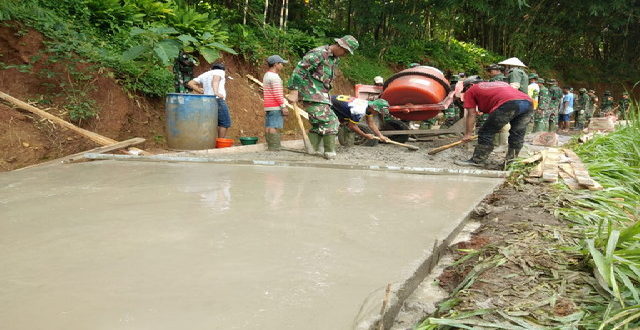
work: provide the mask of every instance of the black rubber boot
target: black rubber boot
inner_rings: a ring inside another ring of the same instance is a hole
[[[477,145],[475,149],[472,157],[468,160],[457,161],[453,162],[457,165],[464,166],[485,167],[486,163],[489,156],[493,150],[493,145]]]
[[[505,170],[513,161],[513,160],[517,158],[521,150],[521,148],[509,148],[507,152],[503,166]]]

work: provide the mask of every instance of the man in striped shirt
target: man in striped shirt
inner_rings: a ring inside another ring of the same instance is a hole
[[[278,129],[283,129],[284,120],[283,116],[288,114],[284,97],[282,81],[279,74],[282,69],[284,64],[289,62],[278,55],[272,55],[267,58],[267,62],[269,69],[265,74],[263,78],[263,95],[265,115],[265,136],[269,151],[278,151],[280,148],[280,136]]]

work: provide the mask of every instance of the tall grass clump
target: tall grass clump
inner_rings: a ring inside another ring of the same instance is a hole
[[[609,300],[606,306],[593,306],[591,320],[599,320],[599,329],[640,328],[640,225],[639,221],[640,205],[640,124],[638,120],[638,103],[634,100],[631,107],[631,119],[627,125],[610,134],[599,137],[577,147],[576,151],[586,165],[591,176],[604,186],[605,190],[588,193],[576,193],[570,196],[569,207],[559,210],[559,214],[584,231],[585,237],[583,251],[588,258],[603,294]]]

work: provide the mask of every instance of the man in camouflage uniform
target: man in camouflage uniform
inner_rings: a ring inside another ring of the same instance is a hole
[[[499,64],[504,66],[508,69],[506,82],[515,88],[528,95],[528,89],[529,81],[528,76],[525,71],[526,66],[519,59],[514,57],[501,62]]]
[[[348,53],[353,54],[360,44],[353,36],[347,35],[343,37],[335,39],[336,44],[321,46],[313,49],[306,54],[296,66],[288,82],[288,87],[291,91],[287,97],[291,102],[295,103],[301,98],[303,106],[309,115],[309,120],[312,127],[309,133],[309,139],[316,153],[322,140],[324,146],[324,158],[329,159],[334,159],[336,155],[336,136],[338,132],[339,124],[338,118],[331,109],[331,100],[329,94],[340,57]]]
[[[506,78],[503,72],[504,72],[504,67],[500,65],[496,64],[492,64],[485,68],[490,77],[488,80],[489,82],[502,81],[506,81]]]
[[[533,132],[537,132],[548,131],[549,120],[550,110],[550,102],[551,100],[549,90],[545,85],[545,81],[543,78],[539,78],[537,82],[540,88],[538,96],[538,107],[534,113],[534,127]]]
[[[554,132],[557,128],[558,116],[558,112],[563,100],[563,94],[562,89],[557,86],[557,81],[554,79],[550,79],[549,82],[550,87],[549,88],[550,99],[549,114],[549,131]]]
[[[604,117],[612,113],[613,111],[614,104],[614,100],[612,96],[610,91],[605,91],[603,97],[603,99],[601,103],[600,117]]]
[[[589,97],[589,101],[585,110],[585,121],[587,126],[588,126],[591,118],[593,117],[597,110],[598,97],[597,96],[595,90],[589,90],[588,93]]]
[[[197,64],[197,60],[192,56],[184,52],[180,52],[174,63],[173,69],[174,77],[174,85],[176,93],[190,93],[192,90],[186,84],[194,78],[193,69]]]
[[[618,111],[618,119],[623,120],[627,120],[629,108],[630,108],[630,104],[629,93],[627,92],[623,92],[621,100],[618,103],[617,109]]]
[[[587,92],[586,88],[580,88],[578,96],[576,101],[574,105],[575,121],[575,129],[578,130],[584,129],[586,121],[586,115],[588,103],[590,102],[590,97]]]

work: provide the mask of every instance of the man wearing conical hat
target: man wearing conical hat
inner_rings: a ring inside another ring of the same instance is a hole
[[[507,82],[513,87],[519,90],[524,93],[528,93],[528,86],[529,82],[528,77],[524,69],[526,65],[516,57],[512,57],[497,64],[504,65],[507,69]]]

